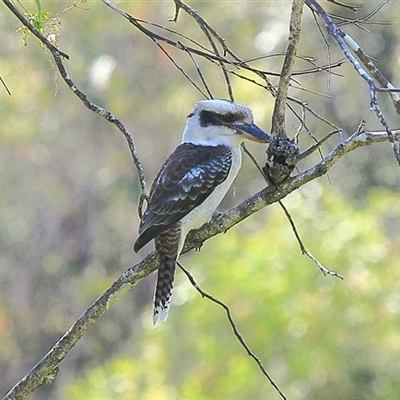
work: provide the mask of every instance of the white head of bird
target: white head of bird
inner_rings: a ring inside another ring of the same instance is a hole
[[[242,105],[226,100],[202,100],[197,103],[191,113],[189,114],[183,136],[182,142],[187,142],[199,145],[210,146],[225,145],[231,147],[238,147],[246,139],[253,141],[266,143],[270,141],[270,137],[263,131],[254,124],[254,120],[252,112],[247,106]]]

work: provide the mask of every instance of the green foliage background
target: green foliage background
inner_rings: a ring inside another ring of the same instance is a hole
[[[356,150],[340,161],[327,178],[310,183],[285,200],[306,245],[323,264],[346,276],[344,281],[322,276],[317,267],[301,254],[289,225],[278,205],[263,210],[227,233],[208,241],[201,251],[181,258],[203,288],[229,304],[240,332],[289,399],[395,399],[400,396],[399,331],[400,295],[399,259],[400,232],[399,174],[389,144]],[[143,257],[150,246],[137,256],[131,251],[138,224],[136,206],[140,188],[124,138],[115,128],[83,107],[56,74],[49,57],[32,36],[24,47],[18,22],[4,6],[0,6],[0,74],[13,95],[0,88],[0,390],[2,395],[23,376],[111,282]],[[148,277],[110,309],[67,356],[55,381],[31,394],[31,399],[142,399],[279,398],[234,337],[222,309],[202,298],[179,271],[169,322],[153,328],[150,313],[155,277]],[[115,113],[131,130],[149,181],[180,139],[185,117],[195,102],[202,98],[156,47],[100,2],[87,2],[62,13],[72,2],[42,2],[42,10],[61,22],[57,44],[72,58],[65,63],[72,78],[91,100]],[[190,2],[220,33],[243,59],[285,52],[291,2]],[[367,89],[346,64],[337,71],[344,76],[318,74],[297,78],[303,86],[290,92],[344,129],[344,136],[351,134],[365,117],[368,129],[381,129],[368,109]],[[379,66],[391,81],[398,84],[400,34],[396,26],[371,25],[369,34],[347,27],[369,54],[382,60]],[[233,86],[237,101],[248,104],[254,111],[257,123],[268,130],[273,104],[272,98],[261,89],[233,77]],[[227,209],[263,187],[264,182],[247,158],[234,190],[220,208]],[[119,5],[137,17],[163,24],[174,14],[173,2],[131,1]],[[327,63],[326,49],[309,12],[305,12],[300,54],[317,57],[320,64]],[[198,60],[215,97],[226,97],[225,86],[218,68]],[[400,21],[398,4],[391,2],[378,13],[376,20]],[[176,28],[201,41],[201,33],[182,12]],[[189,58],[171,48],[167,49],[194,80],[198,77]],[[276,56],[259,61],[258,67],[278,72],[283,58]],[[319,139],[331,129],[309,118],[308,125]],[[382,96],[385,114],[393,127],[398,127],[398,118]],[[292,136],[296,130],[298,121],[288,113],[287,125]],[[262,164],[266,150],[261,146],[251,148]],[[312,142],[304,132],[299,139],[302,149]],[[342,57],[331,42],[332,61]],[[34,1],[21,2],[29,10],[37,9]],[[377,4],[365,1],[365,15]],[[299,59],[297,69],[310,68],[308,63]],[[317,160],[318,155],[304,163],[303,168]],[[324,97],[303,90],[319,91]],[[347,13],[334,7],[331,11]]]

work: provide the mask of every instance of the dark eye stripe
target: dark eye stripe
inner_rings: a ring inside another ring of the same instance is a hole
[[[233,113],[219,114],[215,112],[206,110],[202,110],[200,113],[200,125],[203,127],[212,125],[216,126],[220,126],[224,125],[228,123],[238,122],[243,120],[243,115],[240,113]]]

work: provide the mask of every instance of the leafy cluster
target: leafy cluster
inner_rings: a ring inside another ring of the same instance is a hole
[[[35,0],[36,10],[32,11],[25,10],[24,15],[31,23],[36,29],[48,38],[55,44],[57,35],[58,35],[61,29],[61,22],[58,16],[53,16],[51,11],[44,11],[40,0]],[[31,35],[31,31],[24,25],[23,25],[17,29],[17,32],[21,32],[21,38],[25,46],[28,44],[28,40]]]

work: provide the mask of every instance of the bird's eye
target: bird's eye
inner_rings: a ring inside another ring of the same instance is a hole
[[[235,121],[236,119],[235,115],[231,113],[227,113],[229,114],[224,115],[224,121],[228,123],[231,123]]]

